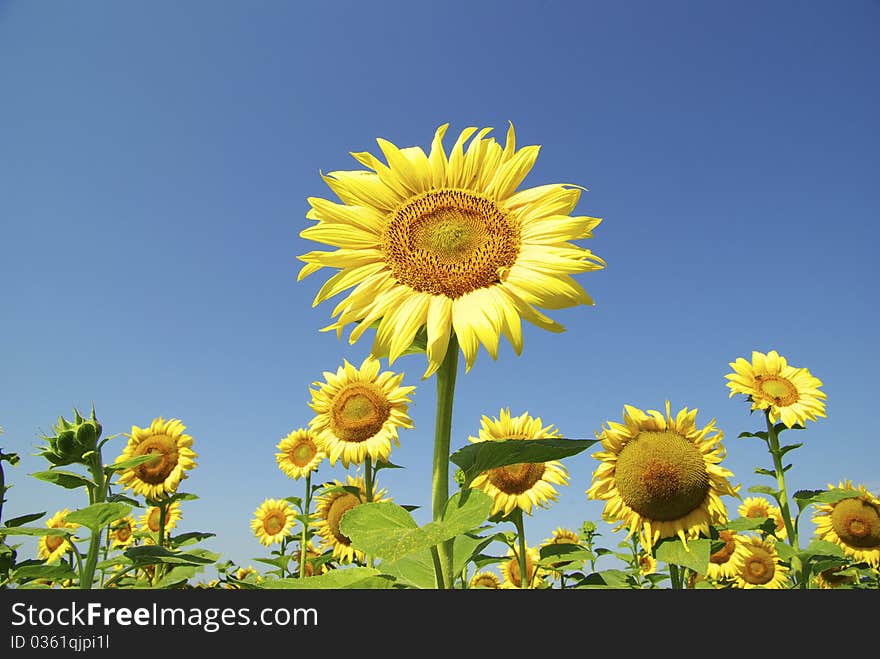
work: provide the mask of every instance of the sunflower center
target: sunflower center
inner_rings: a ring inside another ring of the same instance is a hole
[[[778,407],[782,407],[791,405],[797,402],[799,398],[797,389],[791,382],[784,378],[771,375],[758,375],[755,379],[759,389],[764,396],[769,399]]]
[[[57,536],[48,535],[46,538],[46,546],[49,552],[54,552],[63,544],[64,540],[61,536]]]
[[[286,523],[286,517],[281,511],[272,511],[263,518],[263,528],[268,535],[276,535],[282,531]]]
[[[125,523],[115,530],[116,538],[121,542],[124,542],[128,540],[133,532],[129,523]]]
[[[497,589],[497,582],[490,576],[486,575],[482,575],[475,580],[473,586],[476,587],[483,587]]]
[[[337,438],[349,442],[362,442],[376,435],[382,428],[385,422],[390,416],[391,406],[385,397],[373,388],[362,383],[353,383],[346,386],[336,396],[331,409],[332,416],[331,427]]]
[[[140,480],[151,485],[156,485],[164,482],[178,464],[178,450],[176,440],[166,435],[152,435],[140,443],[135,450],[134,456],[151,455],[155,457],[135,468],[135,473]]]
[[[530,490],[542,477],[545,471],[545,465],[541,463],[519,463],[489,470],[488,479],[490,483],[506,494],[521,494]]]
[[[710,556],[710,561],[715,564],[722,565],[728,562],[735,551],[736,545],[735,536],[733,532],[727,531],[719,531],[719,538],[725,542],[724,546]]]
[[[709,491],[710,483],[703,456],[693,443],[677,433],[666,431],[644,431],[624,446],[619,455],[616,468],[616,484],[621,497],[630,508],[644,517],[654,520],[667,521],[680,519],[703,504]]]
[[[392,212],[383,240],[382,247],[394,277],[414,290],[455,299],[474,290],[498,284],[517,258],[520,242],[519,231],[511,219],[489,197],[456,188],[429,191],[408,200]]]
[[[754,505],[749,507],[746,511],[745,517],[750,518],[763,518],[768,517],[768,511],[764,506],[760,505]]]
[[[880,512],[876,506],[857,498],[843,499],[835,505],[831,515],[832,527],[842,541],[848,546],[858,548],[880,548]]]
[[[333,500],[328,509],[326,514],[326,518],[329,529],[336,540],[341,544],[350,546],[351,540],[340,531],[340,522],[343,515],[349,510],[360,504],[360,501],[356,496],[350,493],[346,493]]]
[[[317,447],[310,441],[302,441],[296,445],[289,451],[288,456],[291,462],[298,467],[305,467],[314,458],[317,453]]]
[[[775,571],[775,562],[771,556],[766,552],[762,550],[756,550],[744,563],[741,576],[747,582],[754,585],[762,585],[771,581]]]
[[[515,555],[510,561],[508,565],[508,569],[510,580],[517,588],[522,586],[519,559]],[[531,560],[527,553],[526,558],[526,570],[527,578],[531,579],[534,569]]]
[[[160,525],[160,516],[161,512],[159,508],[153,508],[150,513],[147,522],[148,528],[153,532],[158,532]]]

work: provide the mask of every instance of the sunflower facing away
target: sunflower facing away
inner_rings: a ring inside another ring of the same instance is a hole
[[[157,417],[148,428],[133,427],[126,447],[118,458],[117,462],[148,454],[155,455],[153,459],[120,472],[119,481],[124,488],[131,489],[136,493],[150,499],[160,499],[175,492],[182,479],[186,478],[185,471],[196,467],[196,454],[191,448],[194,439],[189,435],[184,433],[185,427],[179,419],[171,419],[166,422],[163,417]]]
[[[113,548],[125,548],[133,544],[135,540],[134,532],[137,526],[135,518],[131,516],[127,516],[111,523],[109,533]]]
[[[735,568],[734,575],[736,587],[748,589],[760,588],[771,589],[785,589],[789,586],[788,575],[789,569],[781,563],[775,547],[775,541],[754,536],[741,536],[738,546],[731,559]]]
[[[307,429],[299,428],[289,433],[277,446],[276,460],[279,467],[287,476],[296,479],[303,478],[312,472],[317,470],[321,460],[327,456],[318,446],[315,435]]]
[[[781,420],[789,428],[796,425],[805,426],[807,420],[815,421],[819,417],[825,417],[825,404],[826,394],[818,389],[823,383],[805,368],[796,368],[789,365],[785,357],[780,356],[775,350],[765,354],[753,350],[751,363],[742,357],[729,364],[735,372],[724,376],[730,381],[726,384],[731,390],[729,395],[743,394],[749,397],[752,410],[767,410],[771,422],[775,423]]]
[[[350,154],[368,170],[334,171],[323,177],[342,204],[312,196],[306,217],[318,222],[300,233],[301,237],[338,248],[333,251],[313,251],[298,257],[306,264],[299,273],[300,280],[323,267],[339,269],[317,293],[313,306],[346,290],[353,289],[332,311],[336,321],[324,330],[336,330],[339,337],[347,324],[356,323],[349,340],[354,344],[368,327],[380,320],[371,353],[388,357],[391,364],[409,347],[420,328],[426,328],[428,366],[425,378],[440,368],[454,331],[465,356],[467,371],[473,366],[480,344],[496,359],[502,333],[520,355],[522,348],[521,317],[553,333],[565,329],[538,310],[594,304],[571,274],[602,269],[605,261],[570,241],[589,238],[601,219],[570,215],[580,198],[580,186],[553,184],[516,191],[535,163],[540,147],[530,145],[517,150],[513,125],[509,128],[504,148],[488,135],[490,128],[480,130],[465,149],[464,145],[478,129],[469,126],[458,136],[448,157],[442,143],[448,124],[438,127],[428,155],[419,146],[400,149],[384,139],[377,139],[388,165],[368,152]]]
[[[816,528],[816,535],[818,539],[832,542],[840,546],[845,554],[860,562],[866,562],[875,568],[880,567],[880,499],[870,493],[864,485],[855,488],[850,480],[839,483],[837,489],[829,483],[829,490],[842,489],[857,491],[861,496],[846,498],[830,504],[816,504],[816,513],[813,518]]]
[[[366,487],[363,477],[353,477],[349,474],[344,485],[355,488],[359,491],[359,496],[348,490],[342,489],[343,483],[337,480],[333,480],[331,491],[319,496],[316,501],[316,508],[319,519],[314,526],[315,530],[321,537],[325,546],[332,550],[333,556],[341,563],[349,563],[355,560],[363,562],[366,556],[351,545],[351,539],[343,534],[340,529],[340,521],[346,512],[366,501]],[[385,490],[379,490],[373,494],[373,502],[390,501],[391,499],[385,497]]]
[[[558,461],[549,461],[544,463],[523,463],[509,465],[488,470],[475,478],[470,486],[484,491],[493,498],[492,514],[503,512],[507,516],[517,507],[530,515],[534,506],[546,507],[559,496],[553,485],[567,485],[569,478],[567,468]],[[558,430],[552,425],[544,426],[540,417],[532,418],[527,412],[517,417],[511,417],[509,409],[502,409],[498,418],[483,416],[478,437],[469,436],[469,441],[473,443],[511,439],[525,441],[546,438],[560,437]]]
[[[140,521],[141,530],[159,534],[161,512],[160,507],[156,506],[152,506],[141,516]],[[176,527],[177,523],[182,517],[181,505],[179,501],[175,501],[167,506],[164,530],[167,533]]]
[[[363,463],[368,455],[374,461],[387,460],[393,444],[399,446],[398,429],[414,427],[407,413],[410,395],[415,386],[400,386],[404,373],[380,372],[380,362],[368,356],[358,369],[346,360],[336,373],[324,372],[325,383],[314,382],[317,389],[310,390],[312,398],[309,406],[317,413],[308,426],[317,438],[317,446],[327,454],[332,466],[340,459],[344,466]]]
[[[668,400],[665,416],[656,410],[645,411],[626,405],[624,411],[624,424],[610,422],[598,437],[605,449],[592,455],[601,462],[593,474],[592,485],[587,492],[588,498],[606,500],[603,516],[606,521],[618,523],[615,530],[628,526],[628,538],[638,532],[643,548],[648,552],[659,539],[678,535],[684,542],[702,532],[708,536],[710,524],[720,524],[727,521],[727,512],[720,496],[739,496],[727,480],[734,474],[719,465],[726,453],[721,444],[723,432],[715,428],[714,420],[701,429],[695,423],[697,411],[684,408],[673,418]]]
[[[545,582],[543,578],[547,572],[539,566],[540,556],[539,549],[532,547],[527,547],[525,552],[526,558],[526,587],[535,589],[543,587]],[[509,549],[507,554],[508,559],[501,563],[501,570],[503,578],[502,589],[520,589],[522,585],[518,554],[513,549]]]
[[[815,575],[814,579],[816,586],[820,589],[843,589],[858,584],[858,577],[850,572],[848,567],[844,566],[842,567],[832,568],[824,570]]]
[[[257,509],[251,523],[251,528],[254,534],[264,546],[269,546],[280,542],[290,535],[290,530],[295,522],[296,514],[290,503],[282,499],[274,499],[270,498],[265,500]]]
[[[44,535],[39,538],[37,551],[39,557],[48,563],[53,564],[57,562],[63,557],[65,553],[73,549],[71,544],[64,536]],[[79,528],[79,524],[66,522],[66,517],[71,511],[66,508],[57,512],[46,521],[47,528],[54,529],[69,529],[74,530]]]
[[[311,539],[306,543],[306,555],[305,576],[308,577],[328,572],[329,568],[326,562],[318,563],[322,555]],[[300,574],[300,567],[301,551],[299,546],[293,554],[295,561],[295,565],[294,574]]]
[[[471,578],[469,584],[469,589],[501,589],[501,581],[497,575],[488,571],[477,571]]]

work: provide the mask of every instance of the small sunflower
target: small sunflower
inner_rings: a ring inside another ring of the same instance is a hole
[[[750,518],[769,518],[771,515],[771,503],[762,497],[746,497],[738,508],[738,512],[741,517]]]
[[[110,526],[109,536],[111,540],[113,548],[125,548],[133,544],[135,540],[134,533],[137,526],[137,522],[133,516],[127,516],[113,522]]]
[[[649,554],[641,554],[638,558],[639,572],[644,576],[656,573],[657,569],[657,562],[655,558]]]
[[[731,390],[729,395],[743,394],[749,397],[752,410],[762,409],[768,411],[771,422],[775,423],[780,420],[789,428],[798,425],[804,426],[807,420],[816,421],[818,417],[825,417],[825,404],[826,394],[818,389],[824,384],[805,368],[796,368],[789,365],[785,357],[781,356],[775,351],[764,354],[753,350],[751,363],[742,357],[729,364],[735,372],[724,376],[730,381],[726,384]]]
[[[194,438],[184,433],[186,427],[177,419],[171,419],[167,422],[161,417],[157,417],[148,428],[133,427],[126,447],[118,458],[117,462],[149,454],[155,456],[153,459],[120,472],[119,481],[125,489],[130,489],[137,494],[156,500],[175,493],[181,481],[187,476],[185,472],[196,467],[196,454],[191,448]]]
[[[786,589],[789,585],[788,575],[789,569],[781,563],[775,547],[775,541],[771,539],[764,539],[754,536],[740,536],[738,543],[738,548],[731,559],[735,568],[734,576],[736,587],[748,589],[760,588],[773,589]]]
[[[67,552],[72,550],[73,546],[68,539],[62,536],[50,535],[44,535],[39,537],[38,548],[38,556],[49,564],[57,563]],[[74,530],[79,528],[79,524],[66,522],[66,517],[71,511],[66,508],[57,512],[46,521],[47,528],[54,529],[69,529]]]
[[[335,489],[316,498],[316,508],[319,518],[315,525],[315,530],[321,537],[325,546],[332,551],[332,555],[341,563],[356,561],[363,562],[365,558],[364,553],[354,548],[351,544],[351,540],[340,531],[340,521],[346,512],[366,501],[367,497],[365,482],[362,476],[354,477],[347,475],[345,486],[357,488],[359,496],[346,489]],[[373,496],[373,502],[390,501],[385,495],[386,490],[378,490]],[[342,488],[344,484],[335,479],[332,485],[338,488]]]
[[[317,562],[323,555],[310,539],[306,545],[306,553],[305,576],[309,577],[328,572],[330,568],[326,562],[322,562],[319,566]],[[294,554],[296,565],[294,573],[300,575],[300,568],[301,552],[298,547]]]
[[[593,484],[587,492],[588,498],[606,500],[603,516],[609,522],[619,522],[614,530],[629,527],[628,538],[638,532],[643,548],[648,552],[659,539],[678,535],[684,542],[702,533],[709,535],[709,524],[721,524],[727,522],[727,512],[720,496],[739,496],[727,480],[734,475],[719,465],[725,455],[721,442],[724,433],[715,427],[714,420],[701,429],[695,423],[697,411],[684,408],[673,418],[668,400],[665,416],[656,410],[645,411],[626,405],[624,411],[624,424],[612,422],[598,436],[604,449],[592,456],[602,462],[593,474]]]
[[[150,506],[140,519],[141,530],[159,534],[161,510],[159,506]],[[176,527],[178,521],[182,519],[182,513],[180,501],[175,501],[166,507],[166,515],[164,529],[166,534]]]
[[[245,567],[239,567],[231,576],[238,581],[243,581],[249,583],[257,584],[263,581],[263,576],[252,566]],[[224,584],[226,589],[239,589],[242,587],[235,583],[227,582]]]
[[[844,489],[861,492],[860,496],[843,499],[830,504],[816,504],[817,511],[813,518],[818,539],[832,542],[840,546],[846,555],[859,562],[866,562],[875,568],[880,567],[880,499],[869,492],[863,484],[855,488],[850,480],[840,482],[837,488],[829,483],[829,490]]]
[[[551,537],[541,543],[541,547],[544,547],[559,544],[567,544],[578,545],[580,541],[579,535],[574,531],[560,527],[557,527],[553,532]],[[550,566],[555,570],[560,569],[572,564],[572,561],[564,561],[555,562]]]
[[[530,515],[535,505],[545,508],[559,496],[553,485],[567,485],[569,478],[567,468],[558,461],[549,461],[542,463],[523,463],[509,465],[488,470],[475,478],[471,486],[476,489],[481,489],[493,498],[492,515],[501,512],[508,516],[516,507]],[[510,439],[526,441],[545,438],[555,438],[560,436],[558,430],[552,425],[544,426],[540,417],[532,418],[527,412],[517,417],[511,417],[509,409],[502,409],[498,418],[483,416],[478,437],[469,436],[469,441],[473,443]]]
[[[334,251],[313,251],[298,257],[306,264],[299,273],[300,280],[324,267],[340,269],[317,293],[314,305],[353,288],[331,313],[337,320],[327,328],[340,334],[349,323],[357,323],[349,338],[352,345],[372,323],[380,320],[371,353],[395,361],[411,344],[422,327],[427,340],[428,377],[439,368],[455,333],[470,371],[481,345],[496,359],[501,335],[505,336],[519,355],[523,344],[521,318],[554,333],[565,329],[534,307],[553,310],[595,303],[571,275],[603,269],[605,261],[571,241],[590,238],[600,218],[570,215],[580,197],[580,186],[551,184],[515,191],[537,160],[539,146],[528,146],[517,150],[514,130],[511,124],[504,148],[488,135],[490,128],[480,130],[465,150],[464,145],[478,129],[469,126],[458,137],[448,157],[442,144],[448,123],[437,129],[428,155],[419,146],[400,149],[383,138],[377,141],[387,160],[387,165],[368,152],[351,154],[369,170],[335,171],[322,178],[343,203],[312,197],[306,217],[318,222],[300,233],[301,237],[338,248]]]
[[[477,571],[471,578],[469,584],[469,589],[501,589],[501,582],[498,576],[492,572],[486,571]]]
[[[718,532],[720,542],[724,542],[724,546],[719,549],[710,555],[706,576],[716,581],[721,581],[730,580],[735,578],[736,570],[735,564],[732,559],[739,545],[739,536],[736,532],[728,530],[722,530]]]
[[[532,547],[526,547],[526,587],[535,589],[540,588],[544,585],[544,577],[548,572],[539,566],[540,556],[539,549]],[[502,589],[520,589],[522,585],[519,561],[519,554],[510,548],[507,554],[509,558],[500,565],[503,578]]]
[[[858,577],[851,573],[846,572],[849,568],[847,566],[827,569],[816,574],[814,578],[816,586],[820,589],[839,589],[846,588],[858,584]]]
[[[781,509],[777,506],[771,506],[769,517],[775,521],[775,535],[777,539],[782,540],[787,539],[787,530]]]
[[[410,393],[415,390],[415,386],[400,386],[404,373],[380,372],[380,362],[368,356],[358,369],[346,360],[336,373],[324,372],[325,383],[315,382],[316,390],[311,390],[312,399],[309,406],[317,413],[308,426],[316,436],[318,447],[327,454],[332,466],[340,459],[344,466],[363,463],[368,455],[374,461],[387,460],[393,444],[399,446],[398,428],[413,428],[412,420],[407,414]]]
[[[320,463],[327,455],[318,447],[315,435],[307,429],[299,428],[289,433],[277,446],[276,460],[279,467],[288,477],[299,479],[318,469]]]
[[[274,499],[270,498],[263,501],[261,505],[256,509],[254,518],[251,522],[251,529],[260,542],[267,547],[273,544],[280,543],[289,535],[296,518],[296,513],[290,503],[282,499]]]

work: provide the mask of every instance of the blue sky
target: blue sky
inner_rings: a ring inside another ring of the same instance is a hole
[[[847,478],[878,491],[879,451],[869,412],[876,404],[877,342],[878,155],[879,3],[589,2],[304,3],[286,2],[32,3],[0,0],[0,423],[4,450],[21,453],[3,516],[85,505],[62,490],[26,477],[46,465],[32,454],[56,418],[94,404],[107,433],[122,433],[160,416],[181,418],[193,438],[199,464],[181,488],[201,498],[186,505],[180,528],[217,533],[204,545],[243,565],[266,553],[248,526],[263,499],[302,494],[302,483],[288,479],[275,465],[275,445],[290,430],[309,423],[309,385],[348,359],[359,364],[370,348],[322,332],[334,303],[310,306],[325,274],[297,283],[298,256],[316,245],[300,238],[309,196],[333,198],[318,172],[358,168],[349,151],[378,151],[374,138],[427,148],[437,126],[492,126],[500,139],[512,120],[520,145],[541,144],[541,155],[523,187],[562,181],[588,187],[575,212],[605,218],[586,245],[607,261],[607,269],[578,277],[597,305],[551,312],[568,330],[557,336],[528,325],[520,358],[504,343],[496,363],[482,351],[472,372],[458,378],[452,446],[459,449],[479,429],[480,415],[527,411],[574,438],[591,438],[607,421],[620,421],[623,408],[699,407],[698,423],[715,419],[726,435],[727,465],[744,488],[770,482],[752,471],[771,462],[759,440],[736,440],[740,431],[761,429],[742,397],[729,399],[724,377],[735,358],[774,349],[823,380],[828,416],[799,434],[789,488],[820,488]],[[422,506],[416,517],[428,521],[435,382],[421,380],[423,357],[407,356],[393,365],[416,390],[410,410],[416,429],[404,431],[391,459],[406,469],[381,472],[379,482],[399,503]],[[526,519],[527,537],[534,545],[556,528],[594,520],[608,539],[599,503],[584,496],[597,463],[588,452],[566,460],[572,478],[554,505]],[[319,479],[343,478],[346,470],[324,466]],[[105,449],[109,460],[122,449],[121,437]]]

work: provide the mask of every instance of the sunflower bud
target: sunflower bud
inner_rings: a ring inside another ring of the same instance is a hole
[[[74,419],[71,423],[61,416],[53,428],[55,434],[51,436],[44,435],[47,445],[42,448],[40,455],[48,460],[55,466],[59,466],[77,463],[87,464],[86,454],[96,450],[98,441],[102,432],[102,425],[96,420],[94,408],[92,408],[91,418],[87,419],[81,416],[78,410],[74,409]]]

